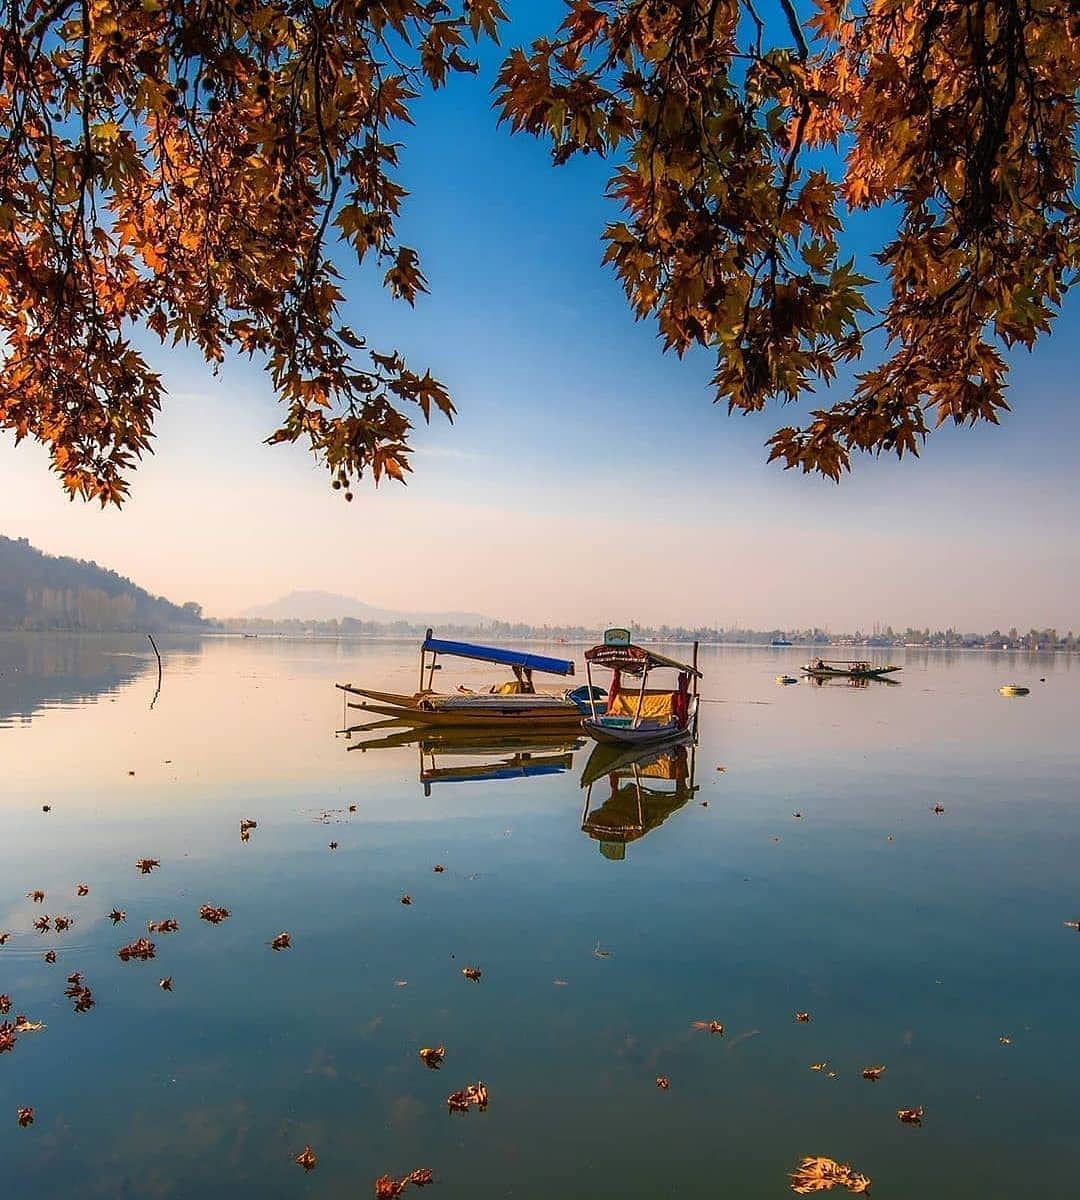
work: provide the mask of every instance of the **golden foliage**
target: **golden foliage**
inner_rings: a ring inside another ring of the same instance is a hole
[[[461,0],[457,7],[420,0],[348,0],[306,5],[280,0],[38,0],[3,0],[0,44],[0,334],[6,350],[0,373],[0,428],[45,444],[68,493],[119,505],[127,495],[129,473],[150,445],[164,386],[130,338],[142,326],[166,343],[193,345],[215,366],[231,352],[260,358],[286,411],[270,443],[305,441],[341,488],[363,473],[400,479],[408,469],[410,411],[453,413],[449,394],[430,373],[411,370],[399,354],[377,352],[340,320],[343,297],[331,251],[337,243],[359,263],[371,260],[391,293],[411,303],[427,288],[416,251],[397,242],[395,227],[405,190],[396,179],[399,131],[425,82],[439,88],[451,73],[476,70],[465,44],[494,34],[504,15],[496,0]]]
[[[551,140],[556,164],[580,153],[619,153],[608,191],[624,212],[605,229],[606,251],[637,317],[655,316],[665,346],[681,354],[696,344],[716,352],[715,399],[743,413],[798,399],[871,351],[883,361],[858,373],[850,396],[811,412],[804,428],[781,428],[769,439],[770,459],[838,479],[856,451],[916,453],[932,425],[997,421],[1006,404],[1004,348],[1031,345],[1047,331],[1080,261],[1080,212],[1076,200],[1080,32],[1071,0],[814,0],[814,15],[802,23],[792,0],[779,0],[786,21],[763,23],[750,0],[570,0],[559,33],[510,52],[499,72],[496,103],[509,127]],[[842,220],[846,212],[887,208],[893,232],[876,255],[881,287],[843,257]]]
[[[855,1171],[850,1165],[839,1163],[826,1157],[809,1156],[804,1158],[797,1169],[791,1175],[792,1190],[797,1194],[808,1194],[830,1190],[838,1186],[843,1187],[853,1193],[867,1193],[872,1183],[868,1177]]]

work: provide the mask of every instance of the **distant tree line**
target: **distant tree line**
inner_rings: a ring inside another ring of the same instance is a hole
[[[890,627],[871,632],[831,633],[819,627],[783,631],[778,629],[760,630],[738,627],[716,627],[648,626],[633,622],[628,626],[635,641],[755,645],[767,645],[780,639],[795,645],[837,645],[841,646],[1014,649],[1080,651],[1080,639],[1071,631],[1062,636],[1054,629],[1030,630],[1021,634],[1015,627],[1004,633],[996,629],[988,633],[909,628],[901,634]],[[352,618],[321,620],[236,618],[216,623],[225,631],[290,636],[404,638],[423,638],[427,627],[403,621],[389,623],[365,621]],[[603,628],[586,625],[533,625],[528,623],[493,621],[480,626],[443,625],[435,631],[437,636],[495,643],[530,640],[576,643],[600,640]]]
[[[196,602],[177,605],[162,597],[156,597],[115,572],[88,561],[46,555],[25,540],[0,536],[0,628],[29,630],[130,631],[162,631],[172,629],[200,629],[209,626]]]

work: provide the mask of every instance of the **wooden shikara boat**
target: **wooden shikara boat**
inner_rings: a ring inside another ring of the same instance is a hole
[[[846,677],[856,679],[866,679],[879,678],[901,671],[902,667],[895,665],[875,666],[868,662],[857,660],[832,660],[816,659],[804,665],[801,669],[804,674],[813,678],[824,679],[835,677]]]
[[[535,725],[570,728],[579,726],[588,703],[586,688],[580,687],[553,694],[535,691],[533,672],[570,676],[574,674],[574,662],[516,650],[485,646],[434,638],[429,629],[420,650],[419,691],[407,695],[347,684],[334,685],[344,693],[362,698],[358,701],[347,701],[348,707],[399,720],[404,724],[447,727],[504,728]],[[438,656],[449,656],[509,666],[515,679],[486,691],[459,690],[456,694],[435,692],[433,684]]]
[[[581,725],[594,740],[626,746],[649,746],[678,739],[695,725],[698,706],[698,682],[702,676],[696,665],[698,645],[693,643],[694,664],[686,664],[631,643],[629,630],[613,629],[606,631],[604,643],[585,652],[585,658],[589,689],[591,695],[593,664],[611,670],[613,675],[605,713],[594,703]],[[648,690],[647,685],[649,673],[659,667],[677,671],[677,686],[675,690]],[[626,689],[622,687],[622,673],[641,677],[640,687]]]

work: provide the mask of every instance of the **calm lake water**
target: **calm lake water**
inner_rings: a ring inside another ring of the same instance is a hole
[[[879,1200],[1008,1200],[1076,1194],[1080,936],[1062,923],[1080,917],[1080,661],[1019,655],[893,652],[904,668],[899,686],[776,685],[806,651],[705,647],[701,735],[690,780],[641,779],[597,780],[582,831],[587,743],[567,739],[470,756],[414,744],[352,749],[384,733],[344,735],[339,680],[412,690],[415,645],[222,640],[165,644],[164,685],[151,711],[158,671],[145,639],[0,635],[0,932],[0,993],[44,1028],[0,1056],[0,1149],[4,1196],[17,1199],[370,1197],[376,1176],[432,1167],[438,1197],[782,1197],[802,1155],[828,1155],[870,1175]],[[155,936],[155,961],[121,963],[115,951],[171,916],[180,932]],[[481,1079],[491,1092],[488,1111],[448,1114],[446,1095]],[[63,990],[69,973],[81,971],[97,1007],[77,1015]],[[498,676],[447,661],[443,687]],[[37,934],[31,924],[42,913],[74,916],[70,932]],[[213,927],[197,916],[203,903],[228,907],[230,919]],[[425,1069],[418,1047],[446,1046],[442,1070]],[[898,1123],[897,1108],[925,1106],[921,1129]],[[319,1162],[308,1176],[292,1160],[309,1142]],[[1031,696],[1004,700],[998,686],[1028,683]],[[709,1018],[724,1022],[723,1037],[691,1029]],[[284,929],[293,948],[276,954],[267,943]],[[21,1105],[37,1110],[32,1128],[15,1123]],[[865,1065],[887,1066],[876,1084],[860,1077]],[[134,867],[143,856],[162,862],[149,876]],[[245,844],[238,829],[243,818],[258,821]]]

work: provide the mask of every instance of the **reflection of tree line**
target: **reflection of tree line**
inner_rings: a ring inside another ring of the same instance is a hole
[[[28,720],[40,709],[62,704],[84,702],[118,691],[150,669],[156,670],[153,653],[143,636],[84,637],[60,634],[0,635],[0,724],[12,718]]]

